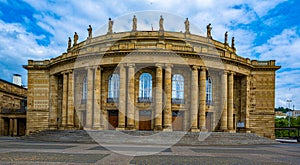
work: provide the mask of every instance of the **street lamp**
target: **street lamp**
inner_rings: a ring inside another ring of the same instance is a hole
[[[289,109],[288,107],[289,120],[289,128],[290,126],[290,118],[291,116],[289,112],[290,112],[290,105],[292,101],[291,99],[289,100],[287,100],[288,105]]]

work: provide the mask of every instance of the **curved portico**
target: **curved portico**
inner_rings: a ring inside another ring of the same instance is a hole
[[[269,121],[275,113],[271,110],[274,106],[274,90],[275,72],[279,67],[275,65],[275,61],[261,61],[251,60],[237,55],[235,48],[210,38],[187,33],[163,31],[136,31],[132,32],[109,33],[101,36],[91,37],[69,48],[67,52],[53,59],[42,61],[28,61],[28,65],[24,66],[28,70],[29,90],[28,116],[35,115],[45,116],[43,119],[37,121],[41,123],[37,126],[30,124],[26,133],[46,129],[78,129],[105,130],[109,129],[120,130],[187,131],[198,132],[217,131],[240,132],[253,132],[263,134],[259,131],[260,123],[255,119],[260,118],[264,121]],[[272,127],[270,123],[264,136],[273,137]],[[262,102],[257,98],[267,94],[271,95]],[[45,95],[39,95],[37,89],[44,90]]]

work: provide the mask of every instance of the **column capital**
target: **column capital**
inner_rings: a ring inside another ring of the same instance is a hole
[[[164,64],[164,67],[168,69],[173,67],[173,64]]]
[[[131,68],[135,67],[135,64],[133,63],[127,63],[126,65],[127,67],[131,67]]]
[[[158,63],[154,65],[158,68],[162,68],[163,66],[163,64],[159,63]]]
[[[228,74],[235,75],[236,75],[236,72],[232,71],[228,71]]]
[[[193,70],[197,70],[201,67],[197,65],[193,65],[191,66]]]
[[[93,66],[86,66],[85,69],[87,70],[96,68]]]
[[[98,65],[93,65],[95,66],[89,66],[91,67],[87,69],[95,69],[96,70],[97,69],[102,70],[102,67]]]
[[[200,66],[200,69],[202,70],[206,70],[209,69],[205,66]]]

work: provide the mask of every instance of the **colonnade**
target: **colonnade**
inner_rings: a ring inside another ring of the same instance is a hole
[[[159,130],[172,131],[172,74],[172,64],[155,64],[155,76],[154,111],[154,130]],[[120,84],[118,110],[119,110],[118,119],[118,125],[117,130],[135,130],[135,86],[135,64],[119,64],[119,68]],[[191,73],[191,85],[189,89],[190,99],[189,124],[190,131],[195,132],[206,132],[206,86],[207,68],[203,66],[192,66]],[[105,128],[105,119],[102,105],[101,104],[101,85],[102,69],[99,65],[92,67],[86,67],[87,73],[87,88],[86,111],[86,123],[82,123],[85,129],[93,129],[97,130]],[[63,75],[61,124],[61,128],[72,128],[76,127],[75,122],[74,93],[74,72],[71,70],[60,73]],[[234,73],[225,71],[221,76],[221,89],[222,93],[221,102],[223,103],[220,127],[222,131],[234,131],[233,114],[233,108]],[[50,92],[51,100],[49,122],[49,127],[53,129],[57,129],[58,123],[58,106],[57,99],[58,93],[57,77],[51,74],[50,79],[51,94]],[[163,89],[166,97],[163,98]],[[165,103],[164,110],[163,107],[163,99]],[[125,118],[127,115],[127,121],[125,124]]]

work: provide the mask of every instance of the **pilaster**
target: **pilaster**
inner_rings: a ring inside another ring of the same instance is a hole
[[[127,94],[127,129],[129,130],[133,130],[135,127],[134,121],[135,107],[134,87],[135,77],[135,65],[133,64],[127,64],[128,68],[128,72],[127,87],[128,90]]]
[[[68,76],[66,72],[62,72],[63,76],[63,89],[62,93],[63,91],[62,102],[62,127],[65,128],[66,128],[67,124],[67,101],[68,97],[66,96],[68,96],[67,92],[68,88]]]
[[[120,70],[120,82],[119,105],[118,125],[117,130],[125,130],[125,123],[126,105],[126,71],[125,64],[120,64],[119,68]]]
[[[49,129],[54,130],[58,128],[57,117],[58,119],[58,114],[57,110],[58,106],[57,107],[57,102],[58,92],[57,94],[58,86],[58,80],[56,76],[54,75],[50,75],[50,97],[51,105],[50,103],[49,124]]]
[[[234,73],[232,72],[230,72],[228,78],[228,121],[227,119],[228,124],[228,128],[229,132],[234,132],[233,123],[234,125],[233,120],[233,98],[234,82]]]
[[[164,101],[166,105],[165,104],[164,111],[164,131],[172,131],[172,69],[172,65],[168,64],[165,65],[164,88],[165,96]]]
[[[101,113],[101,99],[100,95],[101,85],[101,68],[100,66],[95,68],[94,75],[94,98],[93,117],[93,129],[97,130],[102,129],[100,125]]]
[[[93,81],[94,69],[92,67],[88,67],[87,70],[87,94],[86,111],[86,123],[83,123],[85,129],[90,129],[92,128],[93,120],[93,85],[94,87]]]
[[[227,129],[227,78],[228,80],[227,75],[228,77],[227,73],[229,72],[225,71],[224,71],[221,76],[221,84],[222,96],[221,103],[223,106],[222,110],[221,123],[220,129],[224,131],[227,131],[228,127]]]
[[[205,67],[201,67],[200,74],[200,91],[199,95],[200,99],[199,112],[199,127],[201,132],[207,132],[206,123],[206,72],[207,68]]]
[[[68,99],[68,103],[67,110],[68,108],[67,115],[67,127],[70,128],[74,128],[74,86],[73,81],[74,83],[73,78],[74,80],[73,76],[73,72],[71,69],[68,73],[68,93],[67,91],[68,97],[67,95]]]
[[[191,90],[190,88],[191,94],[191,100],[190,117],[190,126],[191,132],[199,132],[200,130],[198,128],[198,120],[197,122],[198,114],[198,70],[199,66],[194,66],[192,67],[191,84]]]
[[[155,121],[154,130],[159,131],[163,130],[162,129],[162,66],[161,64],[157,64],[156,67],[156,79],[155,102]]]

